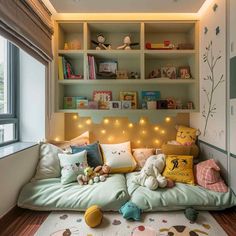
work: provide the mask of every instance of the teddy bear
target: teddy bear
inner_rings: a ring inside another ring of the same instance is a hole
[[[110,167],[106,165],[102,165],[104,166],[98,166],[95,168],[94,169],[90,167],[86,167],[84,170],[84,174],[82,174],[78,175],[77,180],[80,185],[85,185],[89,184],[92,185],[93,183],[104,182],[108,176],[108,175],[110,171]]]
[[[158,187],[163,188],[167,186],[167,179],[163,176],[161,174],[165,166],[165,155],[163,154],[159,154],[157,155],[153,155],[148,158],[145,163],[143,167],[139,173],[134,177],[133,182],[146,187],[150,189],[151,190],[156,190]]]

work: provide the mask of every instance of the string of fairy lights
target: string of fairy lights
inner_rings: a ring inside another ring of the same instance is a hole
[[[148,127],[146,126],[148,122],[146,119],[142,118],[136,123],[128,122],[124,124],[121,119],[109,118],[104,118],[102,122],[103,125],[101,125],[98,131],[101,135],[105,135],[106,138],[109,143],[115,142],[116,140],[116,136],[112,133],[110,129],[113,128],[119,128],[121,131],[121,135],[126,136],[124,135],[128,135],[130,131],[137,133],[137,138],[134,142],[138,145],[142,144],[142,139],[147,138],[149,138],[150,124]],[[89,126],[93,125],[92,118],[88,118],[82,121],[80,120],[76,127],[81,130],[82,130],[89,127]],[[165,135],[167,131],[160,126],[158,125],[154,125],[150,127],[158,135],[155,137],[159,137]],[[154,137],[153,142],[157,146],[161,144],[161,138],[155,138]],[[170,117],[165,117],[165,123],[170,123],[173,119]],[[72,119],[75,121],[79,120],[79,116],[77,115],[72,115]],[[55,138],[55,141],[59,141],[58,138]],[[138,124],[138,128],[137,130],[137,126]]]

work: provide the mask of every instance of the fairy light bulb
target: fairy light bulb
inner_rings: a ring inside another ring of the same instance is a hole
[[[61,140],[57,137],[53,140],[57,142]]]
[[[159,144],[161,142],[157,139],[155,139],[154,142],[155,144]]]
[[[159,129],[158,125],[157,127],[156,125],[154,128],[155,131],[158,131]]]
[[[129,123],[128,127],[131,128],[133,128],[133,124],[131,123]]]
[[[79,124],[77,127],[81,129],[82,127],[83,129],[83,125]]]
[[[161,130],[161,134],[165,134],[165,130]]]
[[[142,130],[141,133],[144,135],[147,133],[146,130]]]
[[[170,117],[166,117],[165,120],[166,122],[170,122],[171,120],[171,118]]]
[[[119,120],[115,120],[115,124],[116,126],[120,125],[120,124]]]
[[[104,119],[104,124],[108,124],[109,123],[109,119]]]
[[[112,142],[114,139],[114,137],[113,136],[109,136],[108,138],[108,142]]]
[[[145,120],[143,119],[144,118],[140,119],[139,123],[141,124],[139,125],[144,125],[145,124]]]
[[[73,119],[76,120],[78,119],[78,115],[73,115]]]
[[[139,140],[137,140],[137,144],[140,144],[142,142]]]
[[[124,129],[122,132],[123,135],[126,133]]]
[[[104,134],[106,133],[106,130],[102,129],[104,130],[101,130],[101,133]]]
[[[90,125],[92,123],[91,119],[87,119],[86,122],[87,125]]]

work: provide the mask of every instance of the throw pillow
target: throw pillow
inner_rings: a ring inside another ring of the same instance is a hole
[[[178,182],[186,183],[190,184],[194,184],[193,165],[193,158],[192,156],[176,155],[168,155],[166,159],[166,166],[164,171],[163,174],[166,178],[170,178],[170,179],[175,181]]]
[[[125,173],[132,172],[136,167],[136,162],[134,158],[131,153],[131,151],[130,142],[123,142],[125,143],[113,144],[101,144],[102,154],[103,152],[104,164],[105,164],[111,167],[111,173]]]
[[[57,146],[61,148],[62,149],[66,150],[70,150],[70,146],[81,146],[86,145],[90,143],[89,140],[89,132],[87,131],[82,134],[73,139],[72,139],[69,141],[54,142],[50,142]]]
[[[197,129],[183,126],[179,126],[177,130],[176,141],[182,144],[183,145],[191,145],[195,143],[197,135]]]
[[[58,156],[59,153],[63,153],[63,150],[56,146],[48,143],[44,143],[40,145],[39,154],[39,161],[36,169],[36,173],[33,179],[34,180],[46,179],[51,178],[57,178],[61,176],[60,164]]]
[[[71,146],[72,152],[73,154],[76,153],[80,152],[84,150],[88,151],[87,152],[87,161],[89,166],[94,168],[100,165],[103,165],[103,162],[101,153],[100,149],[99,144],[100,143],[96,142],[95,143],[79,147],[75,146]]]
[[[136,169],[140,170],[144,165],[148,157],[151,157],[149,156],[154,155],[155,150],[152,148],[139,148],[131,150],[133,151],[133,155],[137,163],[137,167]]]
[[[211,159],[209,160],[203,161],[196,165],[195,166],[194,171],[195,169],[195,175],[196,183],[201,186],[207,189],[212,190],[218,192],[228,192],[228,188],[223,180],[220,175],[220,169],[219,167],[213,159]]]
[[[73,182],[77,180],[77,176],[84,173],[84,168],[86,168],[88,166],[87,161],[87,153],[84,149],[84,151],[74,154],[58,154],[60,162],[61,170],[61,183],[63,184],[67,184]]]

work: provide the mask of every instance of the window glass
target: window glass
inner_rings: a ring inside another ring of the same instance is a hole
[[[4,114],[9,113],[9,101],[8,97],[9,97],[8,91],[9,87],[8,84],[7,65],[7,40],[0,36],[0,114]]]

